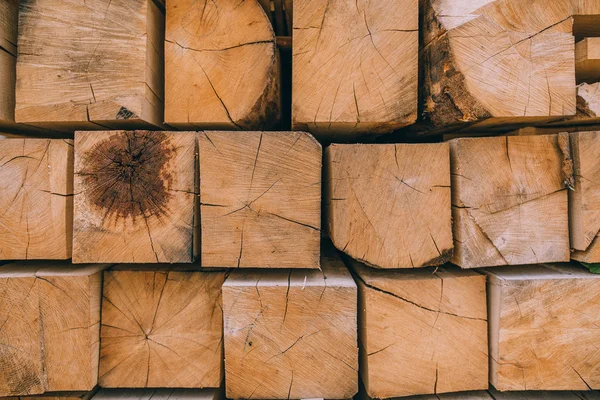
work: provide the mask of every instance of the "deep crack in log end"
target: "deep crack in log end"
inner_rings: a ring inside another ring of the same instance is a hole
[[[126,218],[132,219],[164,216],[169,213],[168,204],[172,195],[169,191],[174,179],[169,168],[170,161],[175,156],[175,149],[164,132],[130,131],[116,133],[98,142],[81,155],[81,169],[76,172],[82,184],[82,194],[93,207],[107,220]]]

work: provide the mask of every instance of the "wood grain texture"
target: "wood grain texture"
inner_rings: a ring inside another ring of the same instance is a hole
[[[485,276],[472,271],[461,271],[455,268],[432,270],[388,271],[375,270],[353,260],[347,259],[357,279],[359,298],[360,371],[366,391],[370,397],[381,398],[488,389],[488,364],[486,299]]]
[[[19,22],[15,119],[20,122],[56,130],[123,128],[146,128],[162,124],[163,116],[163,64],[164,16],[152,0],[91,0],[84,2],[76,0],[65,0],[58,3],[52,0],[21,1],[19,16]]]
[[[600,399],[600,392],[592,391],[569,392],[565,391],[529,391],[507,392],[499,392],[490,387],[490,391],[481,391],[452,393],[436,395],[402,397],[403,400],[596,400]]]
[[[322,260],[322,271],[295,270],[263,271],[233,271],[223,286],[226,392],[227,398],[287,399],[317,398],[334,399],[350,399],[358,390],[357,310],[356,285],[336,253],[325,251]]]
[[[77,391],[92,390],[97,383],[100,321],[100,303],[102,279],[101,270],[107,266],[95,265],[75,269],[67,267],[66,263],[32,262],[26,263],[11,263],[0,267],[0,322],[0,396],[17,396],[43,393],[47,391]]]
[[[0,3],[0,127],[14,123],[15,92],[17,43],[17,28],[19,0],[5,0]]]
[[[222,357],[223,347],[221,295],[224,272],[201,272],[191,269],[180,270],[146,266],[138,268],[121,264],[116,270],[106,271],[103,291],[99,383],[103,388],[122,388],[177,387],[191,388],[220,387],[222,379]]]
[[[201,263],[203,267],[276,268],[319,268],[322,150],[320,144],[309,134],[301,132],[222,132],[204,132],[199,134],[201,223]]]
[[[600,354],[597,349],[598,313],[597,305],[600,301],[599,276],[590,273],[580,266],[568,265],[544,265],[536,266],[488,269],[488,280],[490,331],[490,383],[499,390],[590,390],[600,388]]]
[[[435,127],[475,122],[490,119],[489,123],[540,122],[564,115],[574,115],[576,111],[575,73],[575,40],[573,34],[573,15],[588,16],[600,14],[600,4],[596,1],[558,0],[550,4],[541,0],[526,2],[518,0],[481,0],[462,2],[450,0],[428,0],[422,4],[425,21],[424,48],[422,63],[425,67],[423,105],[426,119]]]
[[[223,398],[220,390],[212,389],[166,389],[102,389],[92,398],[95,400],[180,400],[220,400]]]
[[[208,1],[186,0],[170,0],[167,5],[166,37],[165,41],[166,87],[165,121],[171,126],[181,129],[264,129],[276,125],[280,117],[280,95],[279,56],[271,23],[256,0],[243,1],[225,0]]]
[[[385,1],[371,2],[364,0],[354,2],[339,0],[295,0],[293,4],[294,11],[293,32],[293,85],[292,124],[295,129],[306,130],[329,140],[347,140],[365,133],[387,133],[415,122],[417,114],[418,57],[418,0]]]
[[[20,396],[8,397],[3,397],[3,400],[90,400],[94,395],[96,391],[92,391],[80,392],[48,392],[43,394],[37,395]]]
[[[597,82],[600,78],[600,38],[596,37],[592,37],[590,38],[586,38],[576,43],[575,52],[575,61],[576,77],[578,82],[587,82],[592,83]]]
[[[73,263],[100,262],[163,263],[192,262],[195,256],[194,240],[196,236],[197,225],[194,214],[197,199],[195,178],[196,162],[196,141],[194,132],[126,131],[105,132],[77,132],[75,136],[75,182],[73,256]]]
[[[356,259],[377,268],[411,268],[441,265],[450,259],[453,250],[451,216],[450,167],[449,147],[447,143],[435,144],[339,145],[331,144],[325,151],[325,204],[328,233],[336,247]]]
[[[8,139],[0,140],[0,214],[0,260],[31,259],[66,259],[71,258],[73,210],[73,140],[31,139]]]
[[[573,157],[575,184],[574,190],[569,192],[570,244],[575,251],[570,256],[574,259],[591,263],[600,262],[600,247],[596,238],[600,232],[600,185],[595,178],[600,172],[600,162],[597,158],[600,154],[600,132],[595,131],[591,132],[576,132],[570,134],[571,145]]]
[[[531,264],[546,262],[561,262],[569,260],[568,203],[566,182],[573,177],[564,175],[563,164],[570,157],[566,148],[561,150],[560,143],[568,145],[568,137],[555,135],[517,136],[455,139],[451,141],[452,207],[455,248],[452,262],[464,268],[505,265]]]

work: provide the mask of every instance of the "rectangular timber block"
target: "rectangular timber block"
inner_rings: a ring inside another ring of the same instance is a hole
[[[600,275],[592,274],[580,266],[572,265],[542,264],[534,266],[501,267],[488,270],[488,304],[490,327],[490,383],[499,391],[534,390],[588,390],[600,388],[600,353],[597,346],[598,318],[598,305],[600,301]]]
[[[21,2],[19,13],[18,51],[16,71],[16,101],[15,118],[17,122],[55,130],[123,129],[149,128],[162,125],[163,119],[163,75],[164,15],[153,0],[91,0],[83,2],[78,0],[38,0]]]
[[[17,35],[17,29],[19,0],[5,0],[0,3],[0,128],[5,128],[14,124],[15,92],[16,79]]]
[[[319,268],[319,257],[321,214],[321,177],[322,155],[321,145],[309,134],[302,132],[246,132],[207,131],[198,133],[200,178],[201,260],[202,267],[273,268]]]
[[[102,262],[125,263],[188,263],[194,260],[196,247],[194,243],[197,229],[195,205],[198,200],[196,176],[196,132],[130,131],[89,132],[75,133],[75,151],[73,263]]]
[[[65,139],[6,139],[0,140],[0,211],[0,260],[51,259],[66,259],[71,258],[73,213],[73,141]]]
[[[356,312],[357,308],[356,286],[350,274],[334,251],[324,253],[321,263],[323,270],[290,270],[248,271],[234,270],[223,285],[226,397],[234,399],[252,398],[263,399],[300,399],[304,398],[349,399],[358,391],[358,360]]]
[[[571,185],[572,173],[568,134],[555,135],[464,138],[451,140],[452,210],[455,251],[452,262],[464,268],[468,268],[569,261],[568,201],[567,186]]]
[[[377,268],[413,268],[442,265],[451,258],[453,249],[452,233],[449,147],[447,143],[433,144],[332,144],[325,149],[325,202],[325,208],[328,233],[335,246],[355,259]]]
[[[220,387],[222,380],[223,347],[221,291],[225,273],[198,271],[199,267],[187,265],[162,266],[154,265],[120,265],[104,273],[99,379],[99,384],[104,388],[150,388],[154,387],[173,388],[191,388]]]
[[[221,390],[213,389],[169,389],[163,388],[161,389],[102,389],[91,399],[98,400],[220,400],[223,398]]]
[[[354,260],[346,258],[357,279],[359,303],[360,368],[362,381],[369,396],[375,398],[384,398],[475,390],[485,390],[488,386],[488,350],[485,276],[474,271],[462,271],[455,267],[441,268],[436,271],[425,269],[402,271],[385,271],[370,268]]]
[[[93,389],[97,384],[100,331],[100,307],[102,279],[102,271],[107,265],[91,265],[74,268],[68,263],[35,261],[10,263],[0,267],[0,332],[0,396],[18,396],[55,391],[88,391]]]

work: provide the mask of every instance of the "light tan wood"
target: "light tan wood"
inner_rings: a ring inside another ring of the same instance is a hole
[[[19,23],[15,121],[46,128],[60,130],[118,128],[145,128],[162,124],[163,118],[163,61],[164,15],[152,0],[90,0],[83,2],[76,0],[64,0],[57,3],[51,0],[22,3],[19,15]]]
[[[582,123],[600,123],[600,83],[590,83],[592,84],[583,83],[577,87],[577,114],[574,119],[566,121],[571,124]]]
[[[19,0],[5,0],[0,3],[0,127],[5,127],[14,123],[15,91],[17,45],[17,28]]]
[[[92,398],[95,400],[177,400],[222,400],[222,394],[220,390],[212,389],[164,389],[102,389]]]
[[[274,126],[279,121],[280,97],[279,57],[271,24],[257,0],[240,1],[228,0],[205,1],[189,0],[170,0],[167,4],[166,37],[165,41],[166,63],[165,123],[180,129],[262,129]]]
[[[99,384],[104,388],[184,387],[189,388],[220,387],[222,379],[222,355],[223,349],[221,289],[224,279],[224,272],[201,272],[189,268],[181,270],[169,267],[149,266],[138,268],[121,264],[117,269],[105,271],[104,278],[99,378]]]
[[[356,284],[334,250],[323,250],[322,271],[297,270],[241,271],[233,271],[223,286],[226,393],[226,398],[286,399],[316,398],[335,399],[349,399],[356,393],[358,388],[357,309]]]
[[[598,304],[600,300],[600,277],[579,266],[571,265],[545,265],[488,269],[488,301],[490,325],[490,383],[499,390],[581,390],[598,389],[600,385],[600,354],[595,343],[597,338]]]
[[[586,38],[576,43],[575,52],[575,61],[576,77],[578,82],[587,82],[592,83],[600,80],[600,37],[593,37],[591,38]]]
[[[487,389],[488,375],[487,326],[485,277],[473,271],[461,271],[455,267],[437,270],[385,271],[373,269],[353,260],[347,259],[357,278],[359,293],[359,337],[361,345],[360,366],[362,380],[370,397],[381,398]]]
[[[13,397],[3,397],[3,400],[68,400],[89,400],[93,397],[96,392],[93,389],[92,391],[82,392],[48,392],[43,394],[37,395],[33,395]]]
[[[210,132],[199,133],[201,224],[201,263],[203,267],[276,268],[319,268],[322,150],[320,144],[309,134],[301,132]]]
[[[455,248],[452,262],[464,268],[569,261],[568,205],[568,197],[566,185],[571,183],[573,171],[568,169],[570,157],[568,150],[568,135],[544,135],[540,136],[516,136],[456,139],[451,141],[452,207]]]
[[[422,63],[424,67],[424,109],[426,120],[435,128],[456,124],[470,123],[489,119],[488,124],[543,121],[564,115],[575,115],[576,109],[574,41],[572,15],[587,16],[600,14],[600,4],[596,1],[555,0],[550,7],[546,1],[494,0],[460,1],[448,0],[427,0],[424,4],[423,14],[425,19],[424,49]]]
[[[106,132],[75,132],[75,157],[73,263],[101,262],[138,263],[169,262],[193,262],[197,225],[194,214],[197,199],[195,178],[196,160],[195,132],[125,131]]]
[[[336,247],[356,259],[377,268],[411,268],[442,265],[451,258],[453,246],[452,238],[449,147],[447,143],[434,144],[330,145],[325,151],[325,206],[329,236]]]
[[[17,396],[42,393],[48,391],[82,391],[92,390],[96,384],[98,375],[99,334],[100,326],[100,304],[102,277],[101,270],[107,266],[92,265],[75,269],[65,262],[10,263],[0,267],[0,346],[0,396]]]
[[[2,139],[0,146],[0,260],[37,259],[66,259],[71,258],[73,209],[73,140],[27,139]]]
[[[292,125],[294,129],[307,130],[329,140],[347,140],[363,134],[387,133],[415,122],[417,117],[418,55],[418,0],[384,1],[371,2],[364,0],[356,1],[294,0],[293,41],[293,74]]]

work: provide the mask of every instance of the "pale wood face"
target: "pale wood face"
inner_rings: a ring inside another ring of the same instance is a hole
[[[376,271],[352,262],[358,275],[360,313],[361,375],[370,397],[380,398],[486,389],[488,385],[487,323],[485,277],[477,273],[440,270],[432,275],[430,271]]]
[[[171,125],[185,128],[257,129],[277,121],[279,113],[279,65],[274,33],[270,22],[257,1],[239,2],[219,0],[206,3],[194,0],[172,0],[167,3],[167,21],[165,48],[166,52],[166,91],[165,121]]]
[[[0,206],[3,211],[0,214],[0,259],[6,260],[15,259],[66,259],[71,257],[73,205],[72,193],[73,153],[73,140],[27,139],[5,139],[0,146]]]
[[[566,115],[575,115],[576,110],[575,63],[575,41],[573,25],[573,17],[600,15],[600,4],[592,1],[555,0],[550,8],[547,2],[539,0],[525,2],[518,0],[478,0],[474,1],[428,0],[424,12],[426,45],[422,60],[425,67],[424,102],[424,111],[434,125],[440,127],[448,124],[477,121],[489,118],[499,123],[507,123],[542,121]]]
[[[451,140],[453,213],[455,245],[455,253],[452,261],[464,268],[503,265],[529,264],[547,262],[569,261],[569,245],[567,195],[561,168],[563,157],[558,145],[558,135],[532,136],[461,139]]]
[[[398,144],[394,145],[331,145],[325,150],[326,169],[326,206],[328,213],[327,219],[329,234],[336,247],[354,258],[380,268],[411,268],[440,265],[449,260],[453,250],[450,199],[450,165],[448,144],[429,144],[409,145]]]
[[[201,253],[203,267],[319,268],[321,185],[321,147],[310,135],[299,132],[205,132],[198,135],[200,154]]]
[[[418,2],[414,0],[368,2],[363,0],[357,2],[314,0],[298,0],[294,2],[293,39],[293,124],[296,129],[306,129],[321,135],[355,135],[374,131],[388,132],[410,124],[416,120],[417,105],[418,57]]]
[[[116,131],[112,132],[77,132],[75,143],[75,203],[73,253],[73,262],[192,262],[193,256],[195,184],[195,133],[186,132]]]
[[[15,92],[15,77],[17,30],[19,0],[5,0],[0,3],[0,47],[4,51],[0,51],[0,126],[4,123],[14,122]]]
[[[227,398],[242,398],[278,399],[287,398],[351,398],[357,391],[358,360],[356,315],[357,309],[356,288],[347,271],[342,279],[334,282],[324,279],[321,271],[297,271],[269,273],[255,273],[249,278],[239,271],[234,271],[230,277],[242,278],[243,282],[229,285],[227,280],[223,288],[223,297]],[[325,267],[324,274],[330,277]]]
[[[0,330],[0,370],[5,372],[0,375],[0,396],[16,396],[54,391],[91,390],[97,383],[99,325],[100,319],[100,293],[101,277],[99,272],[90,276],[0,277],[0,319],[3,323]]]
[[[563,277],[558,279],[501,280],[497,288],[500,292],[499,302],[500,314],[497,346],[498,350],[497,360],[491,360],[492,371],[491,382],[498,390],[583,390],[600,388],[600,354],[596,345],[597,337],[598,306],[600,302],[599,279],[571,279]]]
[[[221,288],[225,274],[216,272],[138,271],[110,271],[105,273],[105,280],[103,292],[103,303],[99,379],[99,384],[104,387],[219,387],[222,379],[222,323]]]
[[[17,62],[16,115],[17,122],[35,123],[84,122],[113,122],[119,120],[128,120],[141,122],[153,120],[152,113],[162,109],[162,99],[156,96],[157,90],[146,90],[153,87],[152,72],[160,72],[159,57],[147,58],[147,47],[154,32],[149,32],[149,15],[153,6],[152,0],[92,0],[84,2],[77,0],[37,0],[21,4],[19,19],[19,54]],[[155,105],[148,109],[147,103]]]

